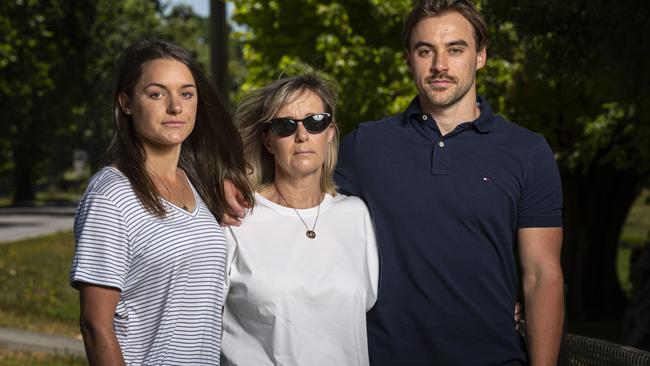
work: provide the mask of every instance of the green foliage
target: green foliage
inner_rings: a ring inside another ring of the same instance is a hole
[[[71,233],[67,232],[49,236],[0,245],[0,326],[7,326],[48,333],[62,334],[71,336],[79,334],[78,321],[79,312],[78,293],[68,283],[68,275],[74,250],[74,246]]]
[[[277,78],[282,73],[291,74],[304,69],[307,65],[325,73],[338,82],[340,95],[338,124],[344,133],[354,128],[359,122],[380,118],[385,115],[395,113],[405,108],[415,94],[399,44],[402,16],[412,4],[408,0],[387,2],[374,0],[358,1],[303,1],[299,0],[273,1],[235,0],[234,20],[246,26],[247,31],[239,34],[245,45],[243,55],[247,65],[248,74],[242,88],[242,92],[261,86]]]
[[[504,38],[497,38],[496,47],[499,52],[508,47],[512,50],[509,54],[502,52],[496,56],[516,65],[511,73],[512,83],[504,93],[507,108],[502,111],[524,125],[542,133],[548,138],[556,151],[561,165],[577,173],[585,172],[595,165],[612,165],[617,170],[631,170],[646,178],[650,172],[650,94],[647,90],[650,74],[645,62],[650,56],[650,45],[644,39],[645,29],[650,22],[648,12],[640,11],[646,7],[645,1],[631,0],[613,2],[601,0],[545,1],[484,1],[483,9],[489,23],[511,28],[516,35],[512,42],[502,43]]]
[[[4,121],[0,136],[0,196],[10,185],[15,188],[16,200],[32,200],[34,193],[30,187],[41,178],[51,181],[61,180],[63,172],[71,166],[72,150],[80,148],[88,151],[94,168],[99,165],[111,135],[112,127],[112,81],[115,61],[121,51],[136,40],[157,35],[181,43],[194,53],[203,64],[207,65],[208,52],[206,47],[207,21],[193,14],[189,8],[183,7],[174,8],[165,16],[159,1],[101,0],[87,2],[24,0],[0,2],[0,118]]]
[[[59,0],[49,1],[2,1],[0,12],[0,34],[4,34],[0,42],[0,89],[3,95],[0,116],[7,125],[0,133],[0,139],[7,145],[14,175],[13,183],[20,199],[33,199],[33,191],[27,188],[41,176],[57,177],[70,163],[74,146],[71,141],[82,141],[92,146],[106,139],[106,119],[100,117],[107,104],[106,91],[111,87],[106,85],[116,51],[151,28],[153,7],[150,2],[122,1],[71,2]]]
[[[122,0],[118,1],[94,1],[93,18],[90,22],[88,40],[80,48],[84,61],[76,71],[83,75],[77,84],[80,92],[75,100],[79,106],[69,105],[75,113],[74,133],[67,135],[69,144],[89,151],[93,165],[97,167],[110,138],[113,124],[112,109],[112,94],[114,66],[118,55],[126,47],[136,41],[155,34],[160,26],[160,17],[155,11],[155,3],[148,1],[136,1]],[[70,166],[71,151],[66,151],[66,167]],[[64,167],[57,167],[57,172],[62,172]]]
[[[163,38],[171,40],[184,46],[199,62],[202,68],[207,72],[209,71],[210,62],[209,35],[209,23],[207,18],[203,18],[193,13],[192,8],[186,5],[177,5],[170,10],[169,14],[161,19],[160,34]]]

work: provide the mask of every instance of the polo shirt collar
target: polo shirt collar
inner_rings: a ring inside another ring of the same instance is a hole
[[[411,102],[407,108],[405,112],[405,121],[419,121],[422,114],[423,114],[421,109],[420,106],[419,100],[419,96],[415,96],[415,97]]]
[[[487,133],[491,131],[494,127],[496,123],[494,117],[492,109],[488,102],[482,97],[479,95],[477,95],[477,104],[481,112],[479,118],[472,122],[477,130],[481,133]]]
[[[494,115],[491,107],[485,99],[479,95],[477,95],[477,104],[481,112],[480,116],[475,120],[470,122],[476,129],[479,133],[488,133],[494,128],[495,124]],[[419,101],[419,96],[416,96],[409,105],[405,112],[405,122],[425,122],[429,118],[433,121],[432,117],[422,112]]]

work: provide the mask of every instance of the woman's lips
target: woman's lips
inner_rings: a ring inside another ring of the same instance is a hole
[[[175,120],[169,120],[171,121],[166,121],[162,122],[163,125],[171,127],[178,127],[183,125],[187,122]]]

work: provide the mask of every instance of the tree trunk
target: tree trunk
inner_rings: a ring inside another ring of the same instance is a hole
[[[611,166],[591,166],[588,174],[577,174],[566,171],[562,171],[564,194],[564,243],[562,260],[566,283],[568,288],[567,297],[567,315],[569,320],[619,319],[623,316],[626,300],[617,278],[616,263],[620,234],[629,209],[640,192],[643,180],[635,171],[617,171]]]
[[[17,206],[28,206],[33,204],[35,196],[33,185],[33,163],[24,158],[15,156],[14,161],[15,167],[13,173],[15,191],[12,201],[12,205]]]
[[[21,120],[25,121],[21,126],[21,131],[15,133],[11,140],[12,148],[12,157],[14,165],[13,173],[14,189],[14,194],[12,200],[12,204],[16,206],[28,206],[34,204],[35,194],[34,186],[37,171],[35,169],[36,164],[39,160],[44,158],[44,146],[48,143],[47,140],[52,138],[44,132],[48,130],[47,126],[40,126],[35,122],[42,121],[47,121],[47,119],[38,114],[45,110],[44,106],[40,104],[34,104],[32,113],[24,116]]]
[[[214,82],[222,97],[226,106],[229,106],[229,95],[230,89],[228,77],[228,27],[226,18],[226,5],[224,0],[210,0],[210,57],[211,71]]]

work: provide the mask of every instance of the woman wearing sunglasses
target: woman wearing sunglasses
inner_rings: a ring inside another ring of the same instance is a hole
[[[244,97],[235,115],[235,121],[243,140],[245,156],[252,169],[248,176],[251,184],[256,191],[254,207],[247,215],[240,227],[232,227],[227,232],[229,247],[229,288],[223,318],[222,361],[227,365],[368,365],[365,314],[374,304],[377,294],[378,258],[373,229],[368,211],[361,199],[336,194],[333,178],[338,146],[338,132],[334,121],[336,96],[327,83],[317,76],[309,74],[279,80]]]

